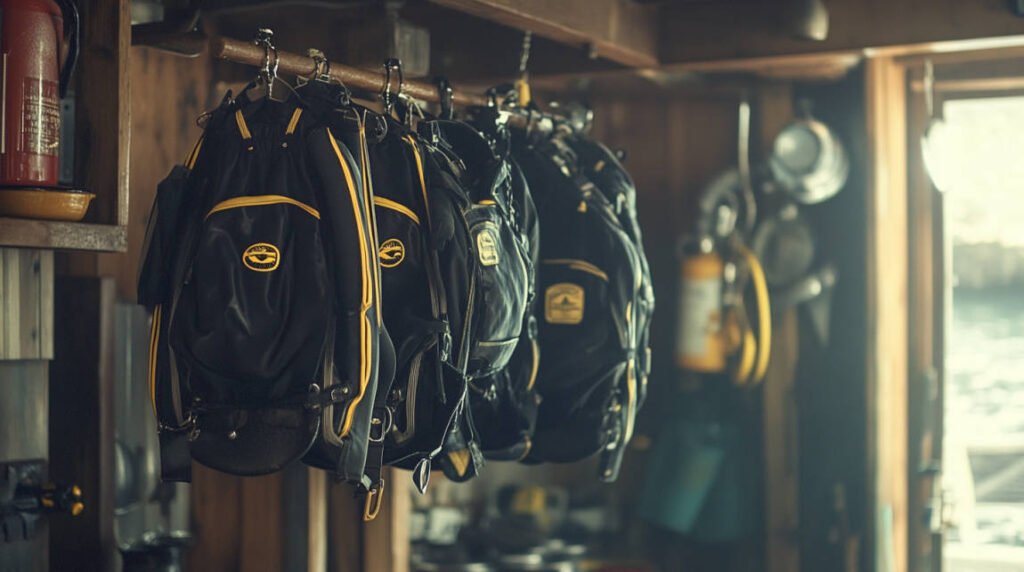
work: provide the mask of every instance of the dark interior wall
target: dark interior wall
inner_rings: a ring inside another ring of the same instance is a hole
[[[779,560],[761,561],[764,542],[782,542],[792,546],[793,556],[804,570],[839,570],[844,566],[844,546],[830,538],[836,531],[852,542],[860,535],[859,551],[864,549],[866,488],[865,363],[865,192],[867,178],[863,73],[859,68],[841,81],[809,84],[763,84],[750,92],[754,108],[752,145],[755,165],[768,154],[775,134],[792,117],[797,99],[810,98],[815,115],[836,130],[850,153],[852,168],[848,185],[835,199],[803,210],[819,239],[819,249],[838,266],[840,281],[834,297],[829,344],[818,342],[805,309],[798,310],[796,332],[776,339],[776,344],[797,344],[800,348],[774,348],[773,353],[798,355],[793,380],[769,379],[766,383],[791,383],[797,404],[799,487],[792,500],[796,528],[785,537],[777,531],[754,540],[726,555],[714,549],[668,552],[673,556],[684,555],[696,569],[781,570]],[[673,359],[678,281],[677,240],[693,229],[694,202],[705,184],[716,174],[736,163],[737,94],[677,95],[652,100],[621,97],[595,100],[595,136],[611,146],[627,150],[626,164],[638,186],[640,216],[658,298],[652,334],[654,362],[649,401],[639,419],[638,435],[648,435],[658,418],[675,413],[660,406],[681,380]],[[634,445],[629,453],[617,491],[626,507],[633,506],[643,487],[648,454]],[[836,511],[837,484],[844,489],[846,516]],[[764,490],[752,510],[761,512],[766,495],[783,495],[781,490]],[[659,538],[661,545],[680,544],[682,539],[670,535]],[[772,428],[766,424],[754,439],[768,439]],[[765,448],[762,458],[783,455],[783,451]],[[845,533],[841,523],[845,517],[849,523]],[[760,392],[751,398],[759,404]]]
[[[679,273],[678,247],[680,239],[694,231],[696,201],[705,185],[722,171],[736,165],[739,93],[669,94],[656,98],[614,97],[594,100],[594,136],[611,147],[627,152],[625,164],[637,184],[639,214],[657,298],[657,307],[652,324],[652,354],[654,359],[647,403],[639,416],[636,436],[625,459],[622,473],[614,488],[616,500],[628,520],[636,517],[633,512],[646,485],[651,441],[657,438],[657,428],[665,419],[680,415],[665,404],[672,403],[683,382],[674,361]],[[653,560],[665,570],[748,570],[758,568],[760,545],[757,535],[737,544],[716,547],[688,542],[684,537],[634,521],[627,527],[629,552]],[[760,448],[757,421],[749,434],[755,452]],[[761,514],[758,506],[750,506],[751,514]]]
[[[800,449],[805,462],[801,463],[801,554],[805,570],[837,569],[844,559],[842,543],[830,539],[830,535],[841,530],[842,515],[836,511],[836,486],[844,486],[850,535],[859,536],[860,570],[869,570],[870,563],[864,555],[868,540],[863,536],[867,526],[866,412],[866,283],[864,272],[866,261],[866,197],[868,184],[864,73],[859,67],[838,83],[800,86],[794,95],[812,100],[814,115],[836,130],[851,156],[851,174],[845,189],[831,201],[807,209],[807,215],[821,241],[821,247],[837,263],[839,281],[834,294],[829,345],[824,348],[805,336],[797,382],[797,396],[801,414]]]

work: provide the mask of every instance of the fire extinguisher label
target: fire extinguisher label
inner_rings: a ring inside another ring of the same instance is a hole
[[[23,86],[24,101],[21,130],[22,136],[21,151],[39,155],[58,156],[60,129],[60,112],[57,83],[37,78],[25,78]]]
[[[708,338],[717,335],[721,327],[720,315],[721,309],[721,283],[718,277],[700,279],[688,279],[683,283],[678,318],[679,329],[677,341],[677,356],[687,358],[704,356],[708,350]]]

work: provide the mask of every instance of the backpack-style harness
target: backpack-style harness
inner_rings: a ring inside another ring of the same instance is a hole
[[[183,167],[177,167],[160,186],[151,218],[139,284],[139,301],[154,311],[150,361],[150,389],[160,430],[163,479],[189,481],[191,460],[234,475],[258,475],[276,471],[301,458],[379,496],[380,474],[367,474],[367,452],[376,436],[382,441],[383,412],[376,406],[379,361],[387,362],[389,343],[382,326],[371,187],[367,184],[365,149],[357,149],[358,160],[339,135],[293,99],[283,103],[265,99],[250,102],[244,93],[236,99],[229,98],[211,115],[203,135]],[[381,385],[388,385],[386,362]]]
[[[627,188],[598,187],[600,168],[581,164],[567,140],[572,135],[559,132],[542,141],[517,145],[516,158],[524,170],[537,203],[543,239],[538,274],[538,318],[541,359],[537,385],[541,400],[533,446],[526,462],[571,462],[601,452],[600,477],[607,481],[615,480],[640,407],[649,363],[646,341],[653,301],[650,276],[637,232],[629,226],[633,211],[613,205],[608,196],[617,196]],[[625,195],[620,201],[628,203],[632,200]]]
[[[475,475],[484,460],[466,396],[475,381],[503,372],[518,345],[527,305],[532,296],[533,266],[528,250],[514,223],[515,204],[511,203],[511,170],[468,125],[449,121],[432,121],[422,124],[420,135],[389,119],[385,135],[371,149],[380,237],[379,252],[383,275],[385,319],[396,343],[398,377],[389,398],[395,422],[387,447],[387,463],[414,470],[414,479],[422,491],[435,460],[450,479],[465,480]]]

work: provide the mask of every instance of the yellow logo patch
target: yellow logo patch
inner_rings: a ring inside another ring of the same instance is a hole
[[[478,233],[476,238],[479,260],[483,266],[496,266],[500,261],[497,240],[492,230],[485,227]]]
[[[392,268],[397,266],[404,261],[405,253],[405,248],[403,243],[397,238],[392,238],[384,241],[379,250],[379,258],[381,266],[385,268]]]
[[[583,319],[585,306],[585,291],[581,286],[571,283],[557,283],[547,288],[545,295],[545,319],[547,323],[556,324],[575,325],[581,323]]]
[[[247,248],[242,255],[242,260],[245,266],[251,270],[258,272],[271,272],[278,268],[280,261],[280,250],[275,246],[268,243],[255,243]]]

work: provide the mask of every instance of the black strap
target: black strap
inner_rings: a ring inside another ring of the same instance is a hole
[[[363,521],[372,521],[378,514],[381,506],[385,483],[382,477],[382,472],[385,440],[392,427],[392,414],[390,409],[383,405],[374,406],[367,442],[367,453],[364,474],[370,483],[365,493]],[[378,399],[378,403],[383,404],[385,399]]]
[[[160,430],[159,435],[161,470],[161,481],[166,482],[191,482],[191,465],[192,461],[187,431],[178,431]]]

